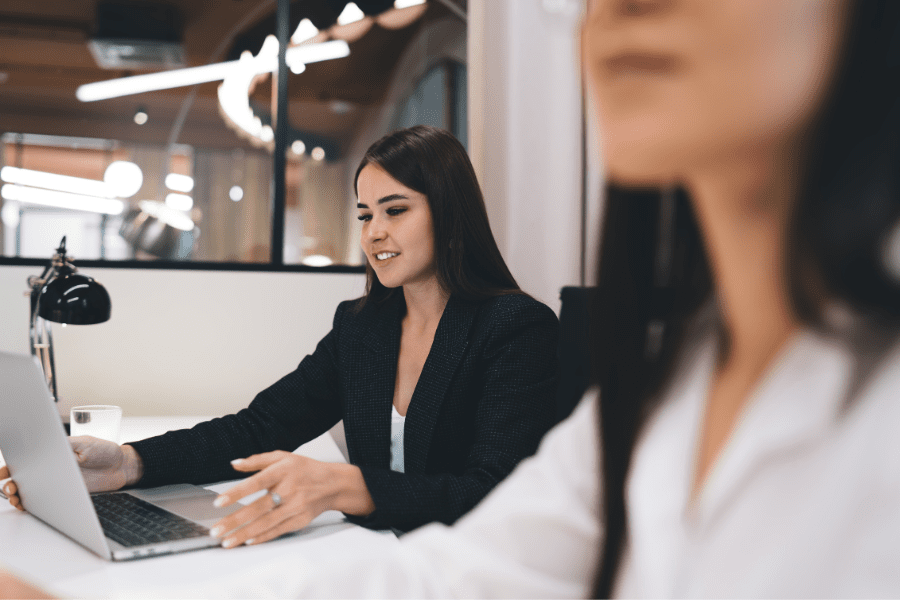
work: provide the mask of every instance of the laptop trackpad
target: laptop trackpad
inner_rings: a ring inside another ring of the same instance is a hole
[[[181,516],[195,521],[205,526],[209,527],[219,520],[243,507],[240,503],[224,508],[217,508],[212,505],[218,494],[202,487],[189,484],[178,484],[153,488],[128,490],[130,494],[154,504]]]

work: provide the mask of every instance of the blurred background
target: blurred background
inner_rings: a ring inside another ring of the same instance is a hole
[[[505,260],[523,289],[558,311],[562,286],[591,284],[601,211],[599,142],[591,137],[578,58],[578,30],[582,0],[298,0],[288,2],[286,128],[277,127],[277,39],[277,0],[175,0],[111,2],[104,0],[3,0],[0,13],[0,351],[29,352],[27,277],[40,274],[65,234],[68,252],[81,273],[95,278],[109,291],[113,314],[108,322],[83,327],[52,324],[61,409],[74,404],[117,404],[128,414],[218,415],[244,408],[256,393],[295,367],[329,330],[337,303],[361,295],[364,279],[352,178],[366,147],[391,129],[422,123],[450,129],[467,147],[484,192],[492,229]],[[283,153],[276,152],[276,131],[284,131]]]
[[[267,0],[131,2],[96,0],[7,0],[0,9],[0,157],[2,187],[2,256],[43,258],[65,233],[72,254],[83,259],[213,261],[240,263],[270,262],[273,178],[285,179],[283,263],[317,266],[362,264],[354,229],[353,172],[367,146],[389,130],[422,122],[451,130],[466,144],[466,1],[305,0],[293,3],[290,13],[291,46],[319,46],[326,40],[347,41],[349,55],[306,64],[303,73],[289,72],[287,160],[282,172],[273,172],[274,75],[263,72],[244,77],[239,68],[223,78],[191,86],[191,67],[225,63],[277,49],[275,1]],[[102,182],[110,164],[119,161],[138,166],[138,179],[113,206],[93,205],[77,196],[97,197],[72,180],[46,191],[46,173]],[[177,222],[178,238],[155,244],[129,236],[129,226],[146,200],[173,209],[191,220]],[[125,95],[128,82],[112,85],[103,98],[81,101],[76,94],[83,84],[155,72],[170,75],[169,88]]]

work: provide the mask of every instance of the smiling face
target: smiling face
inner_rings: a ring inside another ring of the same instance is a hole
[[[369,164],[360,171],[357,184],[359,218],[362,222],[361,246],[382,285],[389,288],[426,283],[431,284],[437,282],[435,266],[432,213],[425,195],[404,186],[375,164]]]
[[[605,157],[613,180],[619,183],[659,185],[685,179],[686,174],[750,153],[766,152],[804,134],[820,101],[835,59],[847,2],[832,0],[593,0],[583,27],[583,58],[589,83],[597,103]]]

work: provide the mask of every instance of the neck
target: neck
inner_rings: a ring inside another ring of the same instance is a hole
[[[719,162],[715,169],[699,170],[687,182],[703,234],[729,339],[729,346],[725,364],[760,372],[797,327],[798,322],[791,308],[785,270],[787,224],[797,189],[796,156],[786,150],[782,152],[765,152],[736,158],[730,162]]]
[[[424,282],[407,284],[403,286],[403,292],[406,305],[406,314],[403,320],[412,325],[423,328],[435,328],[440,320],[449,298],[449,294],[443,290],[435,277]]]

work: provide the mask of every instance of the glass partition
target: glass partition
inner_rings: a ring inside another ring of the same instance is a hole
[[[422,123],[448,128],[466,143],[465,47],[467,41],[464,0],[335,1],[313,0],[291,3],[287,121],[288,148],[283,172],[275,172],[274,133],[278,126],[274,105],[277,75],[276,2],[248,0],[210,3],[130,4],[104,1],[42,4],[15,0],[0,18],[0,262],[48,258],[64,234],[73,257],[131,266],[154,263],[216,267],[303,265],[310,268],[362,265],[352,177],[367,146],[392,129]],[[276,177],[285,180],[284,212],[274,210],[273,191]],[[280,220],[285,235],[281,255],[272,252],[273,226]]]

